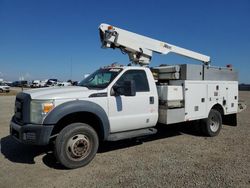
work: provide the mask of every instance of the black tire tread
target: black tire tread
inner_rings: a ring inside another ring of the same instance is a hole
[[[213,137],[218,135],[221,129],[222,125],[222,120],[221,113],[215,109],[211,109],[209,114],[208,117],[208,118],[201,120],[201,125],[202,131],[206,136]],[[217,131],[215,132],[213,132],[210,128],[210,121],[209,117],[212,115],[214,115],[214,114],[218,117],[219,121],[219,127]]]
[[[81,167],[86,165],[90,162],[91,162],[95,155],[98,149],[99,143],[98,137],[96,132],[92,127],[87,124],[83,123],[72,123],[61,130],[55,141],[54,150],[54,154],[57,159],[61,164],[67,168],[72,169]],[[80,132],[84,132],[90,135],[93,142],[93,146],[92,150],[88,156],[84,159],[81,161],[75,162],[77,161],[71,161],[67,156],[66,152],[63,150],[65,145],[67,141],[70,137],[70,135],[77,133],[82,133]]]

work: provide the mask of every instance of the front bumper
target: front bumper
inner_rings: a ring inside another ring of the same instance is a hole
[[[19,142],[28,144],[39,145],[47,145],[49,142],[54,125],[42,125],[30,124],[26,124],[21,126],[12,120],[10,123],[10,135],[19,141]]]

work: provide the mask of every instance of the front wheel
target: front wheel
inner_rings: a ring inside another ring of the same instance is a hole
[[[202,128],[204,134],[211,137],[218,135],[221,129],[222,125],[222,120],[221,113],[214,109],[211,109],[209,114],[208,117],[208,118],[201,120],[201,124]]]
[[[71,169],[81,167],[87,165],[95,156],[98,149],[99,143],[98,137],[96,131],[91,127],[87,124],[81,123],[74,123],[65,127],[59,134],[56,139],[54,152],[56,157],[61,164],[67,168]]]

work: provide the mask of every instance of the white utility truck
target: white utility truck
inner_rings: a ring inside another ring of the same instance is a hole
[[[200,125],[207,136],[216,136],[221,129],[223,117],[230,115],[236,118],[238,107],[238,91],[237,72],[230,67],[214,67],[210,65],[210,57],[163,42],[105,24],[101,24],[99,28],[101,42],[103,48],[119,49],[128,55],[133,66],[126,66],[112,65],[101,68],[86,78],[76,87],[57,87],[28,90],[23,91],[16,96],[15,113],[10,124],[10,134],[21,142],[30,144],[43,145],[54,143],[54,153],[60,163],[68,168],[76,168],[88,164],[94,157],[101,141],[113,141],[154,134],[158,131],[156,125],[165,125],[196,120],[200,120]],[[153,52],[164,54],[171,52],[197,60],[203,64],[194,64],[166,65],[148,68]]]

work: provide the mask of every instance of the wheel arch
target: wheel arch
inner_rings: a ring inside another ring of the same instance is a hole
[[[43,124],[48,125],[54,125],[54,127],[51,135],[56,135],[61,130],[69,124],[71,123],[78,122],[86,123],[93,127],[97,133],[99,137],[100,140],[106,140],[110,132],[110,127],[108,117],[106,113],[102,107],[94,102],[86,101],[74,100],[76,101],[72,101],[64,103],[54,108],[46,117],[43,122]]]
[[[222,105],[218,103],[217,103],[213,105],[210,110],[213,109],[218,111],[219,113],[220,111],[221,116],[225,115],[225,111]]]

